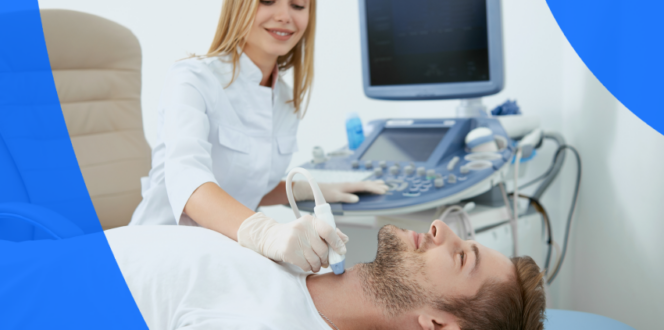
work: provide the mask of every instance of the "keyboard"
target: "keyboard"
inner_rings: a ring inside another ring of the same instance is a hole
[[[332,170],[324,170],[308,169],[308,171],[313,177],[316,182],[321,183],[332,183],[355,182],[362,181],[366,179],[374,173],[370,171],[354,171]],[[293,179],[296,181],[301,180],[305,180],[304,176],[300,175],[296,175]]]

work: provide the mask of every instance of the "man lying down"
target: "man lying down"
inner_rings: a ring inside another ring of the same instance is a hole
[[[107,231],[106,235],[131,292],[150,329],[186,329],[195,330],[240,329],[260,330],[275,329],[363,329],[543,329],[545,301],[542,276],[536,264],[528,257],[510,259],[473,241],[463,241],[443,222],[435,220],[428,233],[418,234],[388,225],[379,231],[378,251],[375,261],[350,268],[343,275],[306,273],[293,265],[276,263],[216,232],[199,227],[173,226],[130,226]]]

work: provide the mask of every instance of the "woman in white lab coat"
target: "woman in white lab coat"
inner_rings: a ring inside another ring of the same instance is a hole
[[[297,147],[296,136],[299,122],[304,115],[306,99],[313,77],[313,55],[315,27],[315,0],[225,0],[216,34],[208,54],[177,62],[171,69],[159,105],[158,141],[153,150],[152,168],[148,177],[142,180],[143,199],[133,215],[131,224],[162,224],[199,225],[219,232],[273,260],[290,262],[306,270],[316,271],[327,264],[328,245],[344,255],[346,237],[321,220],[306,216],[288,224],[280,224],[256,210],[259,205],[287,204],[285,185],[281,180]],[[381,181],[343,184],[320,184],[327,202],[357,202],[356,192],[386,193],[387,188]],[[306,182],[295,182],[293,190],[296,201],[314,198]],[[284,83],[278,72],[293,68],[294,82],[292,89]]]

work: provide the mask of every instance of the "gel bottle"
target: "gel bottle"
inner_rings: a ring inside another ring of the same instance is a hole
[[[346,123],[346,128],[348,140],[348,146],[349,150],[356,150],[363,142],[365,137],[363,132],[362,123],[357,112],[351,112],[347,114]]]

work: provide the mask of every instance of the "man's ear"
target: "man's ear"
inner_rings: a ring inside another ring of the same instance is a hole
[[[423,311],[425,312],[420,313],[418,318],[418,322],[422,330],[460,330],[460,328],[455,317],[451,314],[446,312],[438,311],[432,313],[428,311]]]

